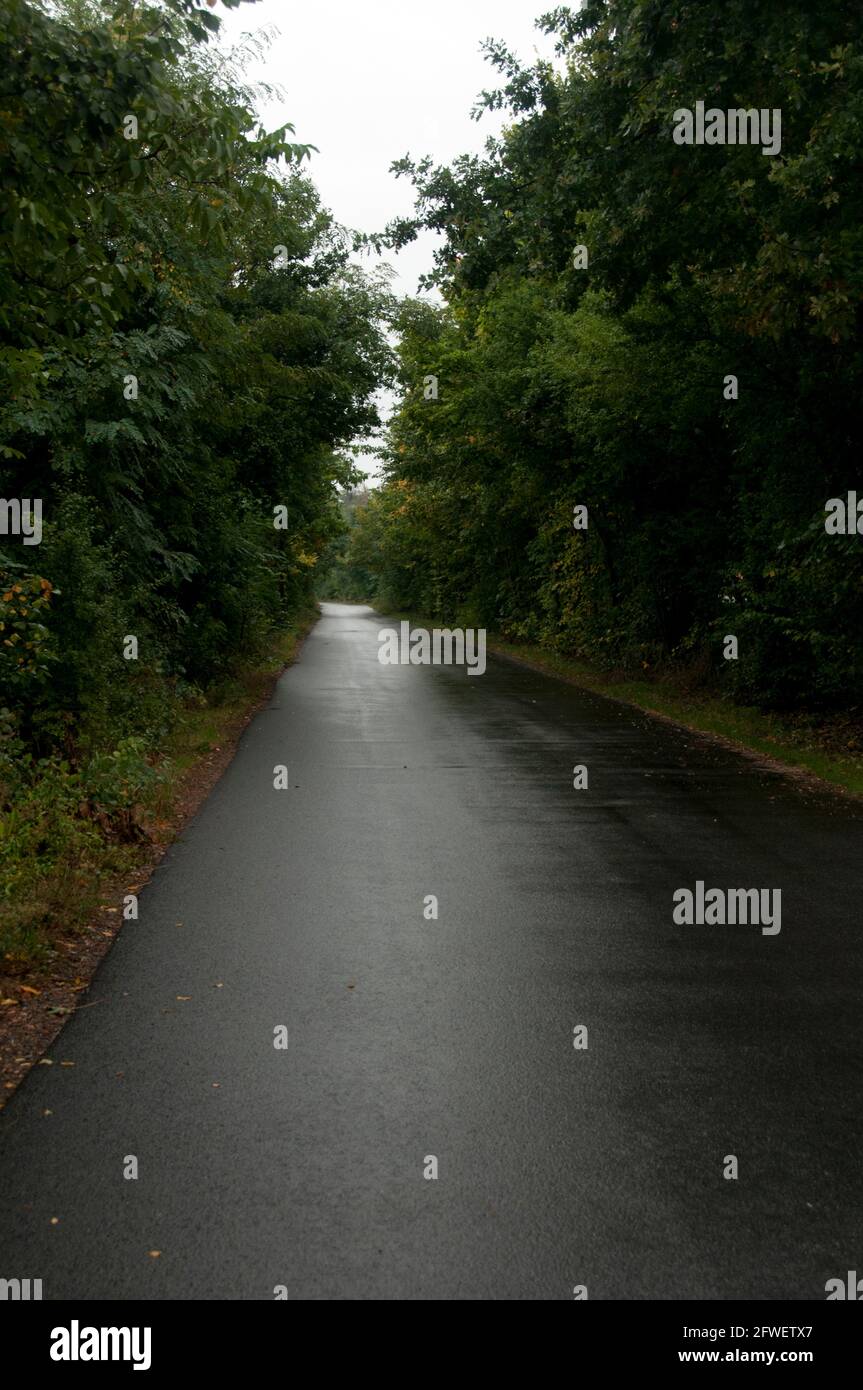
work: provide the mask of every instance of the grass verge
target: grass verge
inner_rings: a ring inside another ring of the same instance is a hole
[[[667,673],[642,680],[623,673],[605,671],[539,646],[511,641],[489,630],[487,637],[488,651],[654,715],[658,715],[694,731],[720,739],[740,749],[769,759],[789,771],[803,772],[849,794],[863,797],[863,717],[860,712],[824,717],[803,711],[780,714],[734,704],[713,692],[690,689],[684,676]],[[444,621],[401,611],[385,613],[393,621],[407,620],[422,627],[444,626]]]
[[[254,715],[267,703],[280,673],[297,657],[304,638],[319,615],[314,608],[303,613],[273,642],[265,659],[237,671],[202,697],[182,705],[162,746],[149,759],[153,776],[146,781],[139,801],[113,809],[110,815],[73,804],[76,793],[53,786],[44,795],[38,783],[21,816],[14,808],[0,818],[8,881],[0,905],[0,1108],[82,1000],[97,967],[123,924],[124,898],[139,893],[167,848],[200,806],[232,758],[240,736]],[[16,835],[38,864],[16,861]]]

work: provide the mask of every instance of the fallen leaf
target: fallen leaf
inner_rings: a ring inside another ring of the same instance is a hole
[[[55,1216],[50,1219],[50,1224],[54,1225],[59,1224],[60,1218]]]
[[[63,1060],[60,1065],[63,1067],[73,1067],[77,1064],[73,1061],[67,1060]]]
[[[151,1258],[159,1258],[162,1252],[158,1250],[152,1250],[148,1252],[148,1253]]]
[[[39,1063],[39,1065],[53,1065],[53,1059],[46,1058],[42,1058]]]
[[[192,996],[181,996],[179,995],[175,997],[179,1001],[187,1002],[187,1001],[191,1000]]]
[[[25,985],[20,986],[22,992],[35,996],[41,995],[41,991],[39,989]]]
[[[53,1114],[53,1111],[50,1109],[44,1109],[43,1112],[43,1116],[49,1116]]]

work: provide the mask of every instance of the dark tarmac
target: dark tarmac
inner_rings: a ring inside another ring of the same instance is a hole
[[[860,909],[863,815],[855,803],[803,787],[716,743],[498,658],[477,678],[460,668],[381,666],[376,658],[383,619],[365,608],[330,604],[267,708],[251,723],[227,772],[141,894],[139,921],[128,922],[77,1013],[0,1117],[0,1277],[42,1279],[45,1299],[271,1299],[282,1284],[291,1299],[571,1299],[578,1284],[594,1299],[824,1299],[826,1280],[863,1267],[863,917]],[[709,887],[781,889],[781,932],[765,936],[758,925],[675,925],[672,894],[701,880]],[[573,765],[588,766],[589,790],[573,790]],[[290,789],[273,789],[275,765],[288,765]],[[588,1049],[573,1048],[575,1026],[588,1027]],[[728,1155],[738,1159],[738,1179],[722,1177]],[[288,1027],[288,1050],[273,1047],[278,1026]],[[440,902],[437,921],[423,915],[430,894]],[[122,1177],[133,1154],[139,1179]],[[438,1180],[423,1177],[434,1155]]]

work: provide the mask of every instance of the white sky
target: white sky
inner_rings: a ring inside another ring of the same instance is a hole
[[[295,127],[295,140],[319,147],[307,168],[337,222],[367,232],[382,230],[393,217],[410,214],[413,206],[412,185],[389,174],[390,163],[406,154],[444,164],[460,153],[481,151],[487,136],[501,130],[503,115],[489,112],[477,123],[468,114],[480,90],[499,86],[498,73],[484,60],[478,48],[486,37],[501,39],[526,63],[537,54],[553,57],[553,40],[534,29],[534,18],[553,7],[553,0],[300,0],[258,0],[228,11],[219,3],[214,11],[222,18],[222,42],[235,43],[242,33],[273,28],[276,32],[264,60],[248,67],[248,80],[263,80],[283,90],[283,99],[260,106],[260,114],[269,129],[288,121]],[[418,276],[432,268],[433,237],[426,235],[397,255],[386,257],[397,273],[393,288],[401,294],[416,295]],[[362,465],[372,471],[376,462],[370,458]],[[390,403],[381,397],[384,414]]]

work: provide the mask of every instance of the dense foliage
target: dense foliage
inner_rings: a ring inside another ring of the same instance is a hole
[[[577,14],[562,6],[538,22],[556,41],[560,63],[522,67],[501,44],[487,46],[504,83],[479,105],[508,108],[512,121],[481,157],[462,157],[449,168],[403,159],[395,168],[417,188],[416,217],[393,224],[381,241],[403,246],[422,226],[443,233],[433,276],[446,304],[409,304],[402,313],[400,363],[403,398],[391,432],[386,485],[359,516],[349,562],[375,570],[378,592],[396,605],[481,623],[610,665],[639,668],[682,663],[741,698],[771,706],[847,707],[859,701],[863,680],[863,549],[860,536],[825,533],[825,503],[862,487],[860,411],[863,377],[860,336],[863,277],[863,58],[859,7],[844,0],[731,0],[719,7],[690,0],[587,0]],[[705,107],[781,110],[781,150],[768,156],[758,144],[679,145],[672,137],[674,111]],[[723,661],[725,634],[738,637],[739,659]],[[588,508],[588,528],[574,529],[574,506]]]
[[[392,369],[384,326],[389,300],[384,284],[350,267],[347,235],[334,225],[300,166],[308,148],[291,142],[291,127],[270,134],[260,128],[238,66],[206,43],[219,24],[202,0],[0,1],[0,495],[42,515],[41,544],[28,544],[7,508],[0,543],[0,864],[8,893],[29,851],[32,873],[43,873],[67,830],[87,837],[87,816],[110,814],[119,828],[151,772],[150,756],[183,700],[262,648],[266,638],[310,602],[316,558],[341,528],[336,493],[356,476],[348,447],[378,424],[372,394]]]
[[[371,494],[367,486],[363,486],[343,492],[339,504],[344,528],[331,543],[322,557],[316,571],[315,594],[318,599],[350,603],[364,603],[377,590],[377,575],[357,558],[354,532],[369,503]]]

